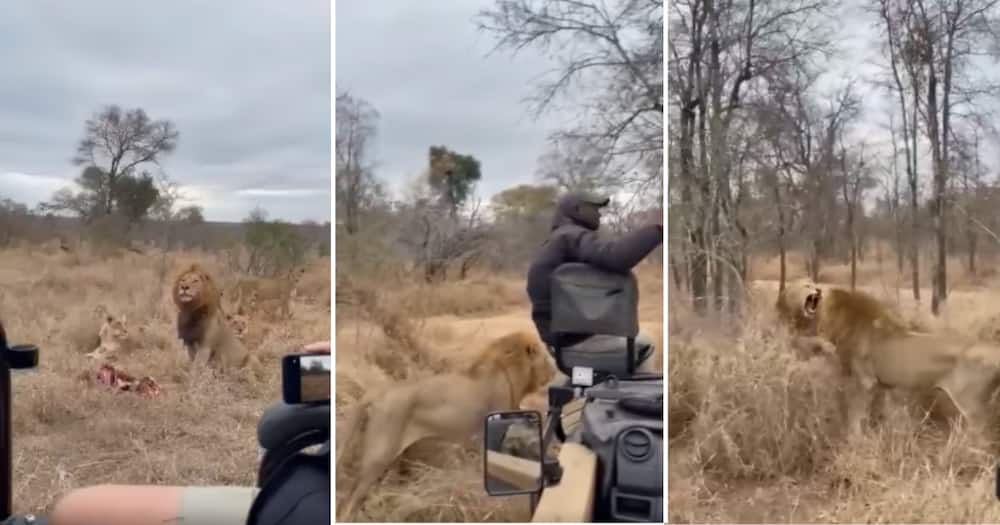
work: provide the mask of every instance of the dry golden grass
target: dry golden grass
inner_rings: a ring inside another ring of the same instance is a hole
[[[868,429],[866,439],[852,450],[843,446],[836,365],[819,357],[803,361],[785,342],[785,333],[772,312],[777,290],[776,281],[754,281],[745,325],[733,333],[719,334],[718,323],[692,316],[684,294],[672,290],[670,297],[671,332],[668,369],[670,447],[668,517],[675,522],[849,522],[857,523],[1000,522],[1000,506],[993,497],[994,459],[977,451],[961,431],[949,437],[946,426],[924,419],[915,402],[902,393],[892,393],[885,423]],[[897,307],[915,325],[926,329],[974,332],[995,338],[1000,301],[1000,283],[983,277],[979,288],[964,286],[951,293],[945,314],[934,320],[929,312],[930,289],[922,289],[923,304],[917,306],[905,284],[896,294],[894,262],[884,274],[870,265],[861,267],[863,288]],[[757,265],[757,274],[769,278],[778,274],[772,266]],[[843,278],[836,266],[821,275]],[[973,280],[957,271],[959,280]],[[803,277],[801,270],[788,278]]]
[[[344,424],[344,410],[368,391],[389,387],[395,382],[420,377],[463,362],[489,340],[515,330],[534,331],[522,276],[476,276],[466,283],[449,283],[438,286],[386,283],[378,290],[347,290],[338,279],[338,306],[336,324],[336,392],[337,424]],[[413,446],[389,472],[367,498],[354,520],[368,522],[422,521],[427,522],[505,522],[530,520],[527,496],[489,497],[483,489],[481,443],[475,441],[463,446],[429,440]],[[662,272],[645,264],[638,272],[641,290],[640,310],[641,330],[654,339],[657,353],[652,359],[662,369],[662,292]],[[338,501],[346,496],[345,483],[352,480],[355,472],[337,465]],[[524,404],[536,408],[544,407],[544,398],[539,396]]]
[[[24,248],[0,252],[0,312],[11,343],[33,343],[41,347],[39,368],[14,376],[14,507],[18,512],[47,512],[57,498],[71,488],[101,483],[210,484],[253,484],[257,463],[256,425],[264,406],[280,398],[280,356],[308,342],[329,339],[330,323],[326,306],[293,302],[294,318],[284,323],[255,327],[261,343],[247,346],[261,360],[261,378],[237,377],[195,382],[188,377],[187,356],[175,334],[175,310],[168,294],[173,277],[189,262],[200,261],[226,286],[234,279],[213,255],[201,253],[169,254],[165,256],[131,254],[109,260],[85,249],[71,255]],[[157,399],[144,399],[126,392],[116,393],[90,380],[99,363],[82,355],[92,349],[101,320],[94,312],[100,304],[114,315],[128,314],[128,325],[140,348],[113,363],[134,376],[150,375],[160,383],[164,393]],[[310,275],[324,275],[329,290],[329,259],[311,262]]]

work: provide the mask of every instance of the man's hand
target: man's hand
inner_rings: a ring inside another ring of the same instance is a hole
[[[326,341],[313,342],[303,346],[303,351],[313,353],[331,353],[331,341]]]

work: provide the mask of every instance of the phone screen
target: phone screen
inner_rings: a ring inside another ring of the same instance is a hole
[[[330,401],[331,365],[331,354],[316,354],[314,355],[299,355],[300,394],[299,399],[304,403]]]

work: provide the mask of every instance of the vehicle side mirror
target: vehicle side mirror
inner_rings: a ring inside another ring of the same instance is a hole
[[[484,483],[487,493],[492,496],[502,496],[533,493],[540,491],[543,486],[543,463],[542,418],[538,411],[505,411],[491,413],[484,419]]]

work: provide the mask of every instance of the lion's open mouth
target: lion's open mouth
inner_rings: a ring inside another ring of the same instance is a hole
[[[177,295],[180,302],[190,302],[193,298],[192,294],[183,292]]]
[[[807,317],[813,317],[816,313],[821,296],[821,292],[817,290],[806,297],[804,305],[804,312]]]

